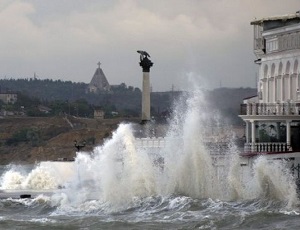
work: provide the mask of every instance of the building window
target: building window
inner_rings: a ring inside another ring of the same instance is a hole
[[[266,44],[266,49],[268,53],[271,52],[278,51],[278,38],[273,38],[275,39],[268,40]]]
[[[287,76],[290,72],[290,62],[288,61],[286,65],[286,69],[285,74],[287,74]]]
[[[296,73],[294,74],[298,73],[298,60],[296,59],[294,63],[293,73]]]
[[[267,78],[268,72],[268,65],[265,65],[264,68],[264,74],[263,78]]]

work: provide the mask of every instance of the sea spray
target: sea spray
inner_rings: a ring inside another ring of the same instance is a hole
[[[268,161],[265,156],[260,156],[254,163],[253,168],[254,176],[253,174],[252,190],[253,192],[253,188],[257,188],[257,192],[258,192],[260,196],[267,197],[270,199],[274,199],[282,201],[286,203],[288,207],[290,207],[298,203],[295,180],[288,168],[286,162],[283,160],[276,160]]]
[[[56,182],[58,182],[54,176],[53,177],[54,173],[53,172],[51,173],[48,168],[42,167],[37,167],[28,174],[26,178],[22,184],[23,189],[32,189],[36,190],[43,189],[54,189],[58,188],[59,184]]]
[[[92,154],[79,153],[75,161],[77,169],[77,176],[69,190],[76,202],[70,205],[84,203],[92,197],[111,209],[115,210],[130,207],[138,201],[148,197],[157,196],[167,197],[177,195],[183,195],[195,198],[210,198],[224,200],[237,200],[258,199],[264,196],[290,204],[296,204],[296,189],[290,173],[283,170],[284,166],[277,163],[272,164],[261,159],[254,160],[253,167],[241,166],[240,151],[234,143],[235,137],[230,127],[215,110],[211,109],[202,90],[196,89],[186,94],[177,103],[169,126],[169,130],[165,138],[166,145],[157,150],[155,154],[164,159],[162,165],[157,165],[153,159],[153,150],[139,147],[133,134],[134,130],[130,124],[121,124],[113,134],[112,138],[108,140],[101,146],[95,148]],[[217,147],[220,142],[225,143],[225,147],[211,149],[207,144],[208,142]],[[271,177],[276,175],[276,179]],[[270,185],[265,186],[266,182]]]
[[[282,202],[286,208],[292,208],[299,204],[299,201],[297,197],[297,191],[295,179],[287,166],[287,162],[283,160],[268,160],[267,157],[262,155],[251,159],[251,163],[250,167],[246,166],[240,166],[241,162],[240,156],[235,156],[232,163],[230,165],[230,169],[228,177],[228,187],[233,200],[246,200],[261,199]]]
[[[22,182],[24,181],[24,177],[21,173],[16,171],[12,169],[13,170],[6,171],[1,177],[1,189],[21,189],[22,187]]]
[[[102,187],[105,200],[109,200],[110,202],[117,201],[130,201],[134,197],[144,197],[153,195],[156,189],[152,162],[146,152],[141,149],[138,151],[136,147],[135,140],[131,126],[127,124],[121,124],[118,130],[114,134],[111,142],[103,147],[103,152],[105,156],[101,159],[104,159],[100,162],[104,165],[107,163],[104,160],[108,157],[107,152],[111,153],[110,159],[109,159],[115,170],[112,178],[106,178],[106,173],[100,177],[103,179]],[[106,168],[107,172],[112,169]],[[113,156],[115,161],[111,162]]]
[[[285,165],[279,161],[268,161],[263,158],[252,159],[248,166],[241,166],[243,162],[240,157],[240,151],[234,143],[234,136],[231,129],[217,111],[211,108],[203,91],[196,88],[190,92],[184,93],[183,97],[178,99],[169,125],[169,129],[164,139],[166,144],[155,150],[139,146],[134,135],[135,131],[131,124],[120,124],[111,139],[107,139],[103,145],[95,148],[92,153],[78,152],[74,162],[49,163],[45,162],[35,166],[31,173],[21,173],[15,170],[3,175],[1,186],[5,188],[25,188],[50,188],[62,185],[64,189],[53,195],[52,202],[62,210],[66,211],[70,210],[87,211],[92,204],[93,210],[110,211],[125,210],[143,204],[149,200],[163,200],[167,202],[177,197],[187,196],[193,199],[202,199],[211,198],[215,200],[228,201],[262,199],[269,199],[281,202],[290,207],[297,203],[296,189],[293,178],[289,171],[285,170]],[[225,147],[218,147],[220,143],[225,143]],[[43,184],[44,180],[50,183]]]
[[[192,197],[201,198],[210,196],[214,198],[217,197],[218,191],[216,184],[212,183],[215,179],[215,174],[213,168],[212,161],[208,151],[205,147],[203,142],[204,136],[204,129],[202,129],[204,122],[207,122],[207,106],[204,102],[203,93],[201,90],[194,90],[186,101],[180,100],[181,103],[177,104],[173,116],[173,121],[170,125],[170,130],[166,138],[170,140],[169,144],[165,150],[165,174],[169,179],[167,187],[170,192],[188,195]],[[174,191],[170,191],[170,187],[174,189]]]
[[[156,195],[156,189],[155,168],[152,161],[146,152],[142,149],[137,150],[136,140],[133,135],[133,131],[130,124],[120,124],[118,128],[113,134],[112,138],[106,141],[102,146],[95,148],[91,155],[84,153],[79,153],[75,160],[76,170],[74,181],[68,187],[66,193],[73,194],[71,199],[69,205],[75,205],[91,199],[98,199],[105,203],[109,204],[110,208],[121,208],[128,205],[135,199]]]
[[[29,171],[25,169],[26,167],[19,165],[13,165],[4,172],[1,177],[1,189],[30,189],[34,190],[49,189],[57,189],[62,186],[66,184],[71,175],[74,171],[72,167],[73,167],[71,162],[42,162],[37,164]]]

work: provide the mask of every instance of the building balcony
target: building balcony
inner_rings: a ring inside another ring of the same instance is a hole
[[[294,151],[292,149],[287,143],[283,142],[265,142],[261,143],[245,143],[244,148],[244,154],[246,155],[250,153],[277,153],[290,152]]]
[[[300,113],[300,103],[295,103],[288,102],[284,103],[254,103],[242,104],[241,107],[241,115],[269,115],[267,116],[274,115],[278,116],[289,115],[299,115]]]

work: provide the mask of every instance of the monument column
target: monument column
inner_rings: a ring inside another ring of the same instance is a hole
[[[141,119],[142,123],[146,123],[146,122],[151,120],[150,109],[150,68],[151,68],[153,64],[149,58],[147,58],[151,56],[145,51],[138,51],[136,52],[140,53],[140,63],[139,63],[142,68],[143,74],[143,80],[142,99],[142,110]]]

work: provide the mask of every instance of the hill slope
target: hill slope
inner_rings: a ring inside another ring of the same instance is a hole
[[[104,138],[109,137],[111,134],[117,127],[121,120],[117,119],[96,120],[94,119],[82,119],[70,117],[34,118],[24,117],[26,118],[8,118],[0,119],[0,137],[1,141],[0,152],[0,164],[7,164],[12,162],[17,163],[33,163],[37,161],[52,160],[56,160],[60,158],[66,158],[71,161],[76,155],[76,149],[74,146],[74,140],[80,142],[84,140],[86,141],[86,145],[83,150],[91,150],[96,146],[102,144]]]

